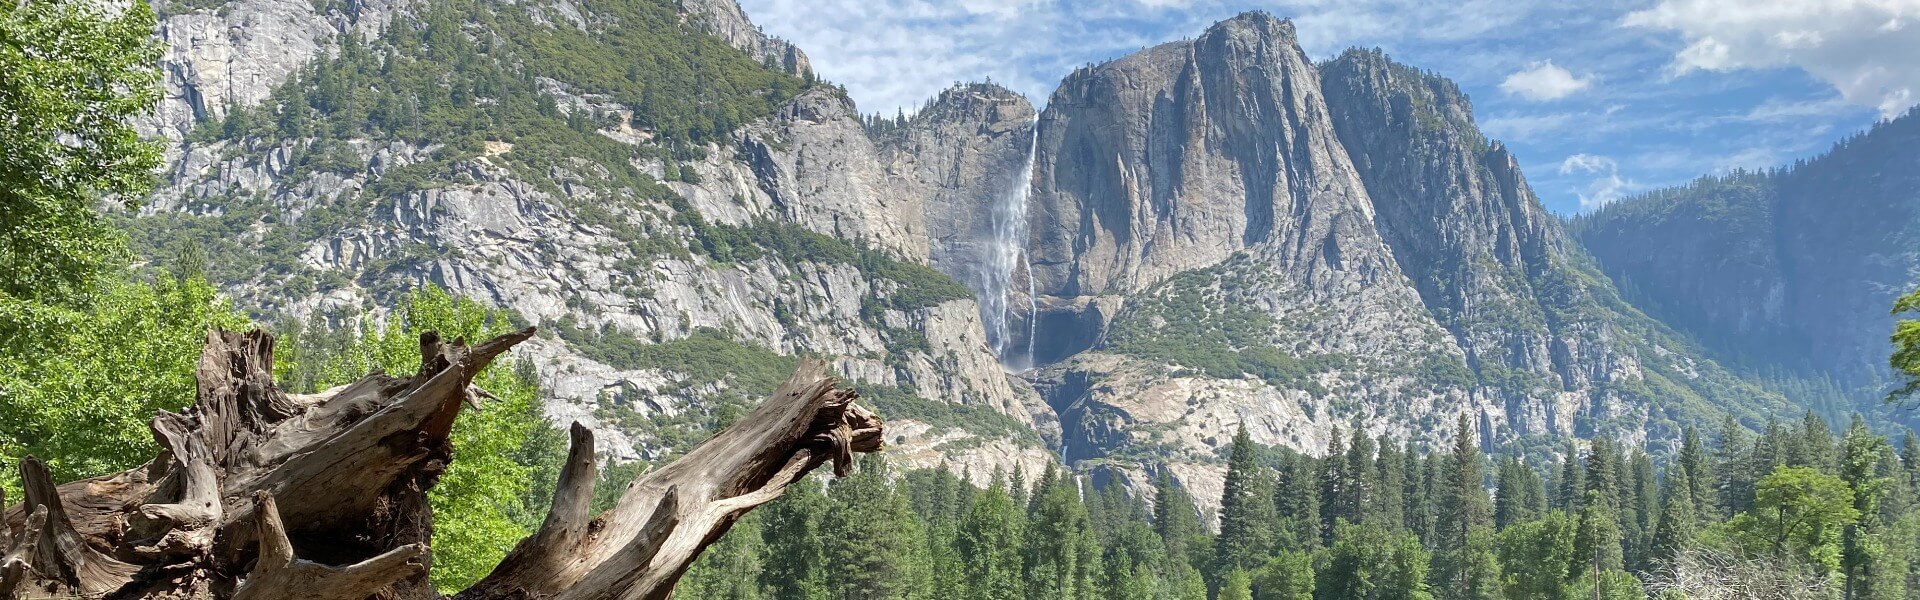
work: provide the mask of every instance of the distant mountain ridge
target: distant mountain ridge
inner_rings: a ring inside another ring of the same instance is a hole
[[[1884,377],[1892,300],[1920,281],[1920,149],[1920,113],[1910,112],[1841,142],[1825,153],[1780,169],[1703,177],[1688,186],[1657,191],[1615,203],[1572,221],[1578,237],[1611,275],[1633,290],[1632,296],[1678,328],[1710,341],[1719,349],[1750,362],[1827,375],[1870,388]]]
[[[1720,366],[1686,326],[1674,331],[1629,303],[1583,248],[1598,226],[1568,227],[1541,207],[1509,151],[1477,130],[1468,98],[1448,80],[1358,49],[1317,65],[1299,48],[1292,23],[1257,11],[1220,22],[1192,40],[1165,44],[1068,74],[1043,110],[999,85],[961,84],[905,119],[864,118],[843,90],[816,80],[802,50],[763,34],[731,0],[410,4],[238,0],[163,9],[167,99],[147,130],[169,137],[167,181],[129,226],[150,258],[197,247],[224,288],[262,318],[337,319],[377,308],[424,282],[513,309],[548,332],[526,345],[553,397],[548,415],[599,427],[619,457],[657,456],[763,390],[799,354],[823,355],[887,416],[896,458],[908,466],[947,466],[983,482],[993,473],[1060,463],[1137,487],[1169,471],[1203,499],[1219,498],[1220,449],[1243,423],[1259,442],[1319,453],[1340,428],[1407,440],[1441,441],[1458,415],[1472,417],[1485,440],[1551,454],[1570,437],[1608,435],[1665,449],[1686,424],[1799,416],[1782,396]],[[1632,260],[1597,251],[1608,274],[1635,285],[1669,275],[1614,273]]]

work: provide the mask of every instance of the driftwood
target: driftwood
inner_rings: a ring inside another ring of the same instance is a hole
[[[271,379],[273,337],[263,332],[210,332],[198,368],[197,400],[181,414],[162,411],[150,424],[162,453],[148,464],[117,474],[55,485],[44,464],[30,457],[20,465],[25,502],[6,507],[0,534],[0,600],[44,597],[338,600],[424,600],[442,597],[426,580],[434,520],[425,495],[455,455],[447,436],[461,408],[485,393],[470,382],[493,359],[534,334],[531,328],[473,345],[422,335],[422,369],[410,378],[375,372],[358,382],[309,396],[284,394]],[[815,360],[806,360],[769,401],[676,461],[634,480],[612,510],[589,514],[597,470],[592,432],[577,423],[571,428],[572,445],[547,517],[538,531],[519,543],[490,575],[454,599],[665,599],[691,562],[744,513],[779,496],[787,486],[829,460],[844,475],[854,453],[878,450],[882,425]]]

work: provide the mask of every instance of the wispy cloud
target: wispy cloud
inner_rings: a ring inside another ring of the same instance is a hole
[[[1847,101],[1874,108],[1889,118],[1920,101],[1920,29],[1920,0],[1834,0],[1817,3],[1803,0],[1662,0],[1657,6],[1628,14],[1621,23],[1629,27],[1678,32],[1688,44],[1673,55],[1669,69],[1678,76],[1697,70],[1714,71],[1787,66],[1799,68],[1833,86]]]
[[[1547,60],[1533,63],[1526,68],[1511,74],[1502,81],[1500,88],[1507,93],[1519,96],[1532,101],[1558,100],[1588,88],[1593,82],[1593,76],[1578,77],[1569,71]]]
[[[1562,162],[1558,171],[1562,175],[1575,175],[1592,177],[1585,185],[1573,190],[1578,197],[1581,210],[1590,211],[1616,201],[1636,187],[1634,183],[1621,177],[1617,162],[1610,157],[1581,153],[1569,156]]]

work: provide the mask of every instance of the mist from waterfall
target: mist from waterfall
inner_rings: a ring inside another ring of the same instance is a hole
[[[1011,187],[1001,194],[989,213],[991,239],[985,241],[980,296],[982,317],[991,344],[1001,363],[1011,370],[1023,370],[1031,366],[1033,346],[1033,326],[1034,292],[1026,246],[1028,234],[1027,209],[1038,139],[1037,131],[1038,119],[1037,114],[1029,129],[1031,137],[1025,160]],[[1012,331],[1014,316],[1010,300],[1014,279],[1021,269],[1027,269],[1028,330],[1024,349],[1015,346]]]

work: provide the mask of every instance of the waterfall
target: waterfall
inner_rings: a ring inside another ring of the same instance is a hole
[[[1038,139],[1037,133],[1038,117],[1037,113],[1029,129],[1032,133],[1025,160],[1011,187],[1001,194],[988,215],[992,238],[985,243],[981,298],[982,317],[993,349],[1003,365],[1016,370],[1030,366],[1033,346],[1032,312],[1035,307],[1029,258],[1025,249],[1028,232],[1027,209]],[[1027,268],[1028,322],[1029,329],[1023,355],[1018,355],[1011,338],[1012,310],[1009,301],[1014,277],[1020,268]]]

